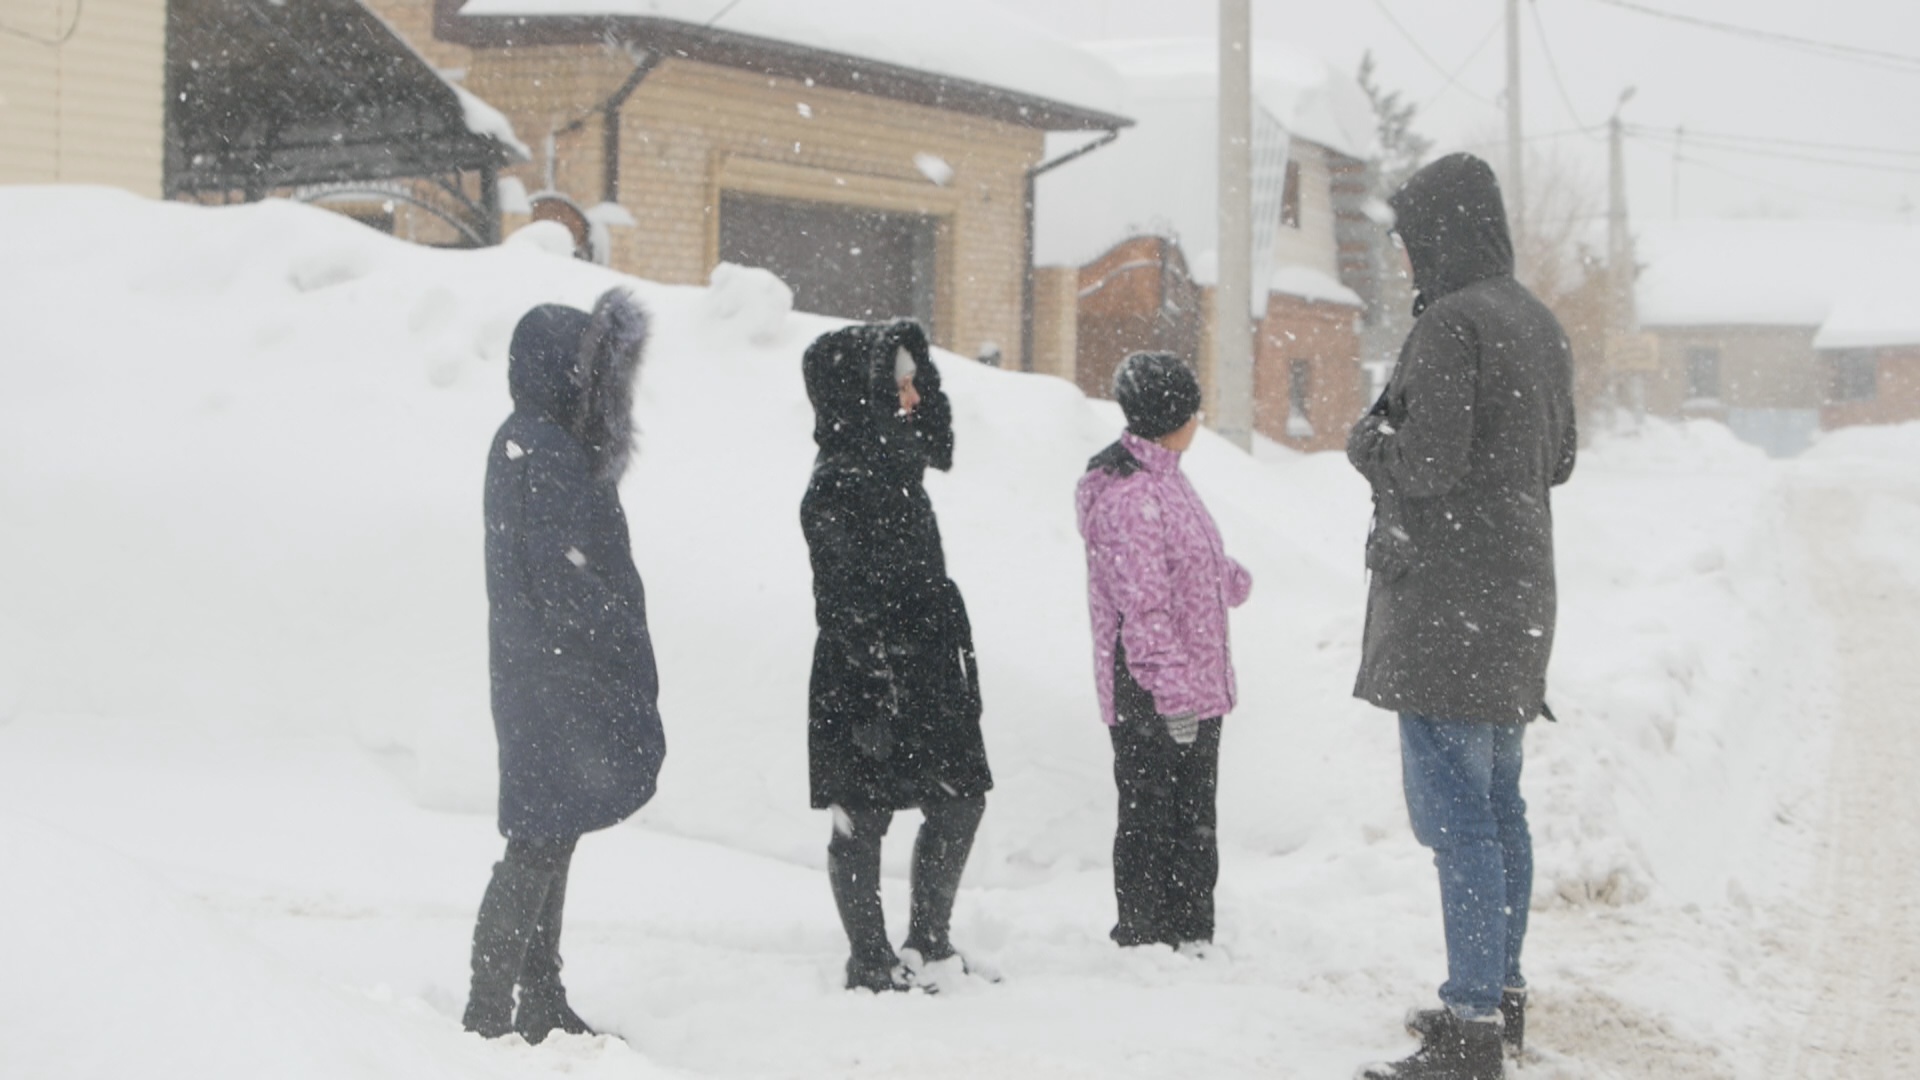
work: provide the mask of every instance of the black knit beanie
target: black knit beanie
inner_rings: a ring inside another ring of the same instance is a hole
[[[1193,371],[1174,354],[1163,352],[1137,352],[1127,356],[1114,375],[1113,392],[1125,415],[1128,430],[1141,439],[1157,439],[1181,428],[1200,410],[1202,399],[1201,388]]]

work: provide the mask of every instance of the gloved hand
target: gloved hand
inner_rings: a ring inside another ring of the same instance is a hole
[[[1197,739],[1200,719],[1196,714],[1186,713],[1175,716],[1160,716],[1171,738],[1177,743],[1184,746],[1193,744]]]

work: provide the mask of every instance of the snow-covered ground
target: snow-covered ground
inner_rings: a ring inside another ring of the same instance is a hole
[[[882,1000],[837,989],[844,946],[822,873],[828,823],[806,807],[803,716],[812,634],[810,582],[796,511],[813,455],[798,354],[831,320],[782,312],[780,290],[746,272],[711,290],[629,281],[658,323],[637,399],[642,451],[623,489],[660,657],[670,750],[658,798],[627,825],[587,838],[576,861],[565,949],[574,1004],[615,1037],[486,1043],[459,1030],[471,917],[500,842],[493,827],[479,495],[486,445],[506,411],[505,344],[519,314],[546,299],[584,304],[619,277],[521,243],[469,254],[412,248],[320,211],[280,203],[213,211],[76,188],[0,192],[0,864],[0,1075],[11,1077],[344,1077],[1341,1076],[1362,1060],[1404,1053],[1401,1009],[1430,999],[1443,968],[1433,870],[1405,824],[1392,721],[1349,697],[1363,606],[1364,487],[1338,456],[1241,455],[1206,435],[1187,466],[1257,586],[1233,625],[1243,695],[1223,745],[1220,962],[1110,946],[1111,756],[1095,715],[1072,483],[1119,418],[1066,383],[939,357],[958,416],[958,467],[929,481],[980,644],[989,749],[998,781],[956,915],[956,941],[1004,970],[1003,984]],[[1844,433],[1796,463],[1771,462],[1711,424],[1602,434],[1558,498],[1562,598],[1552,701],[1563,722],[1531,731],[1527,780],[1540,864],[1528,967],[1535,989],[1533,1077],[1764,1076],[1815,997],[1801,940],[1822,917],[1824,778],[1849,674],[1833,614],[1861,579],[1920,589],[1920,427]],[[908,820],[888,850],[890,912],[903,929]],[[1910,662],[1916,629],[1896,606],[1874,639]]]

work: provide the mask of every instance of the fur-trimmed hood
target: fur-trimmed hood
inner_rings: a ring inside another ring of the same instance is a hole
[[[595,459],[597,476],[616,481],[624,472],[632,451],[633,435],[632,404],[633,385],[649,333],[649,318],[627,290],[615,287],[600,295],[591,313],[558,304],[541,305],[528,312],[516,326],[509,352],[509,386],[516,408],[544,415],[579,440]]]
[[[808,395],[816,414],[815,440],[824,455],[848,455],[875,463],[904,457],[912,463],[948,470],[952,464],[953,438],[950,407],[941,388],[924,326],[909,318],[889,322],[853,325],[822,335],[805,351],[803,373]],[[914,385],[922,401],[911,417],[898,417],[898,389],[894,375],[897,353],[904,349],[915,363]]]

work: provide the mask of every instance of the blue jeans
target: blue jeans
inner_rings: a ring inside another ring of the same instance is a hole
[[[1404,712],[1400,717],[1404,792],[1415,837],[1433,852],[1439,877],[1449,977],[1440,990],[1441,999],[1455,1014],[1472,1020],[1496,1015],[1504,987],[1523,988],[1519,961],[1528,918],[1533,869],[1531,844],[1519,782],[1523,761],[1524,724],[1439,720]]]

